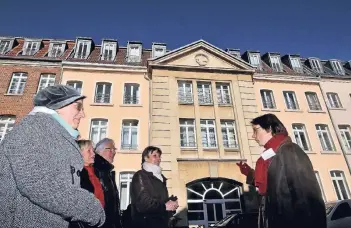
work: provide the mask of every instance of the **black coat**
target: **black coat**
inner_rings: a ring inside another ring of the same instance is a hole
[[[326,217],[325,206],[322,197],[321,191],[310,160],[306,154],[297,144],[287,141],[280,146],[277,150],[268,169],[267,195],[266,202],[266,217],[268,221],[268,228],[307,228],[311,227],[322,228],[326,228]]]
[[[132,180],[131,187],[131,204],[133,223],[133,228],[167,228],[169,220],[169,214],[166,210],[165,204],[169,199],[168,191],[166,185],[166,178],[162,176],[164,180],[163,182],[156,178],[153,174],[142,169],[135,173]]]

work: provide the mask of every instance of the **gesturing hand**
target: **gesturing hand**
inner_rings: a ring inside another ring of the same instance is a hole
[[[248,175],[251,169],[251,167],[245,163],[239,162],[241,163],[236,163],[239,167],[242,174],[244,174],[246,176]]]
[[[166,206],[166,210],[169,211],[174,211],[179,207],[178,202],[179,201],[169,201],[165,204]]]

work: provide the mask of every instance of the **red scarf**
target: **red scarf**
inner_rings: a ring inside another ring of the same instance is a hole
[[[93,166],[85,166],[84,168],[87,170],[90,182],[91,182],[94,188],[94,194],[96,198],[100,201],[103,207],[105,206],[104,196],[104,192],[103,191],[102,186],[99,180],[95,174]]]
[[[258,187],[258,190],[261,195],[265,195],[267,188],[267,178],[268,168],[271,161],[273,157],[266,160],[265,160],[260,156],[256,163],[255,174],[255,186]],[[275,152],[284,140],[288,137],[287,134],[276,134],[264,145],[265,151],[271,148]]]

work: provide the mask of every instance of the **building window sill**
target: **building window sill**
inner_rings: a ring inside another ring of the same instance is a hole
[[[316,152],[312,151],[308,151],[304,150],[305,153],[308,154],[318,154]]]
[[[14,94],[6,93],[3,95],[8,96],[22,96],[23,94],[24,93],[18,94]],[[35,96],[35,95],[34,94],[34,96]]]
[[[285,109],[286,112],[295,112],[302,113],[303,111],[299,109]]]
[[[213,103],[209,104],[211,103],[207,104],[200,104],[199,102],[199,106],[213,106],[214,104]]]
[[[193,101],[192,103],[179,102],[178,104],[181,105],[194,105]]]
[[[107,103],[93,103],[89,105],[92,106],[104,106],[113,107],[114,105],[115,104]]]
[[[321,110],[308,110],[309,113],[327,113],[325,111]]]
[[[118,152],[118,153],[131,154],[137,154],[141,152],[136,149],[130,150],[123,149],[119,151]]]
[[[241,150],[238,148],[224,148],[224,151],[227,152],[238,152]]]
[[[336,151],[321,151],[321,154],[330,154],[339,155],[340,153]]]
[[[346,108],[337,108],[329,107],[330,110],[337,110],[346,111]]]
[[[278,109],[262,108],[261,111],[265,111],[274,112],[280,112],[280,110]]]
[[[196,147],[181,147],[181,149],[180,147],[181,151],[196,151],[199,149]]]
[[[203,151],[210,151],[217,152],[218,150],[218,148],[203,148]]]
[[[223,107],[229,107],[233,106],[231,103],[229,104],[218,104],[218,106]]]
[[[121,104],[120,107],[141,107],[144,105],[140,104]]]

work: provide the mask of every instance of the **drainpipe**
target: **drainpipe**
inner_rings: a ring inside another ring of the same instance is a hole
[[[345,148],[340,135],[338,131],[338,129],[337,125],[334,120],[333,116],[332,116],[330,111],[329,108],[327,101],[325,97],[325,94],[323,89],[321,85],[321,83],[319,83],[321,92],[322,92],[322,96],[325,103],[327,107],[327,111],[331,119],[333,127],[337,136],[337,139],[341,147],[343,155],[345,160],[350,174],[351,174],[351,166],[349,161],[347,157]]]
[[[151,120],[152,116],[150,115],[152,115],[151,108],[152,110],[151,103],[152,92],[151,85],[151,81],[149,77],[148,78],[147,73],[144,73],[144,77],[149,83],[149,108],[148,127],[148,147],[151,143]]]

